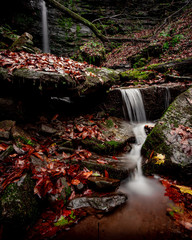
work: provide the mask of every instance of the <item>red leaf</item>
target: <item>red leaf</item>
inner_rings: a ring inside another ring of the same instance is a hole
[[[106,169],[105,172],[105,177],[108,178],[109,178],[109,175]]]
[[[84,131],[82,135],[82,139],[85,139],[88,135],[88,131]]]
[[[71,182],[72,185],[76,185],[80,184],[80,181],[77,179],[73,179]]]
[[[114,156],[111,157],[115,160],[119,160]]]

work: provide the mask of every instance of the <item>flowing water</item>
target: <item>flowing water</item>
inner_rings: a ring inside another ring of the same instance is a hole
[[[123,110],[125,118],[126,119],[128,120],[129,119],[131,123],[136,122],[144,122],[146,121],[146,117],[145,113],[144,106],[141,93],[139,89],[122,89],[119,91],[121,91],[123,102]]]
[[[133,132],[135,136],[136,140],[136,143],[132,145],[132,147],[131,151],[124,156],[128,162],[134,163],[136,167],[134,172],[129,180],[121,186],[121,190],[134,192],[138,194],[151,195],[154,189],[152,188],[150,183],[147,178],[144,177],[142,173],[142,169],[141,165],[142,161],[141,150],[143,143],[144,143],[147,136],[144,129],[145,125],[151,124],[152,123],[147,123],[145,111],[141,93],[139,89],[121,89],[122,98],[123,104],[123,108],[124,116],[126,119],[130,119],[130,123],[132,124],[133,128]]]
[[[41,0],[41,4],[42,16],[42,27],[43,43],[43,51],[44,53],[48,53],[50,52],[49,43],[48,28],[47,13],[47,9],[46,4],[44,0]]]
[[[77,225],[69,231],[62,234],[55,239],[59,240],[61,239],[70,240],[74,239],[93,240],[125,240],[129,239],[134,240],[180,240],[181,234],[170,218],[166,214],[166,210],[170,200],[164,196],[164,187],[159,182],[157,178],[148,178],[143,176],[141,165],[142,159],[141,152],[141,148],[146,138],[146,135],[144,127],[147,124],[143,104],[141,94],[138,89],[132,89],[130,90],[121,90],[123,101],[123,106],[126,118],[130,119],[136,139],[136,143],[132,145],[132,150],[123,157],[127,163],[130,162],[134,163],[135,167],[135,171],[132,176],[121,184],[119,191],[127,194],[128,200],[126,204],[113,213],[103,217],[98,215],[92,215],[83,220]],[[126,109],[126,107],[132,109]]]
[[[169,107],[171,100],[171,95],[170,91],[168,87],[166,87],[165,90],[165,110]]]

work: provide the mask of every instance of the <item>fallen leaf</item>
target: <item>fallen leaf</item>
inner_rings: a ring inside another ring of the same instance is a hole
[[[108,174],[107,170],[105,170],[105,177],[108,178],[109,178],[109,172]]]

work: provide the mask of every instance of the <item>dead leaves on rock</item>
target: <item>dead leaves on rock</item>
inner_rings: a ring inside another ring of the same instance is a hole
[[[93,73],[86,71],[86,68],[90,67],[94,67],[85,62],[81,63],[68,58],[62,57],[58,57],[52,54],[43,53],[41,54],[35,54],[24,52],[18,52],[2,51],[4,52],[0,52],[0,66],[5,67],[9,69],[9,73],[11,73],[16,69],[25,68],[30,70],[56,73],[64,75],[68,75],[78,83],[84,81],[85,81],[85,76],[90,76],[95,77],[97,76]]]
[[[167,213],[175,220],[177,224],[181,225],[185,228],[192,231],[192,188],[180,185],[178,185],[166,179],[160,179],[161,182],[165,188],[165,196],[168,196],[170,200],[174,201],[168,205],[170,206],[167,209]]]
[[[173,127],[172,128],[171,133],[172,137],[170,139],[171,141],[175,141],[179,142],[183,152],[187,155],[190,156],[192,155],[192,143],[191,145],[192,139],[192,128],[181,125],[180,124],[177,128]]]

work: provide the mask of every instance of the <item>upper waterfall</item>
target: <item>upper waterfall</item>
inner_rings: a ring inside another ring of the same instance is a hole
[[[46,4],[44,0],[41,0],[42,17],[42,26],[43,42],[43,51],[44,53],[48,53],[50,52],[49,43],[48,28],[47,13],[47,9]]]
[[[123,105],[123,110],[125,118],[130,120],[130,122],[146,122],[146,116],[143,102],[141,93],[139,89],[120,89],[122,95]]]

